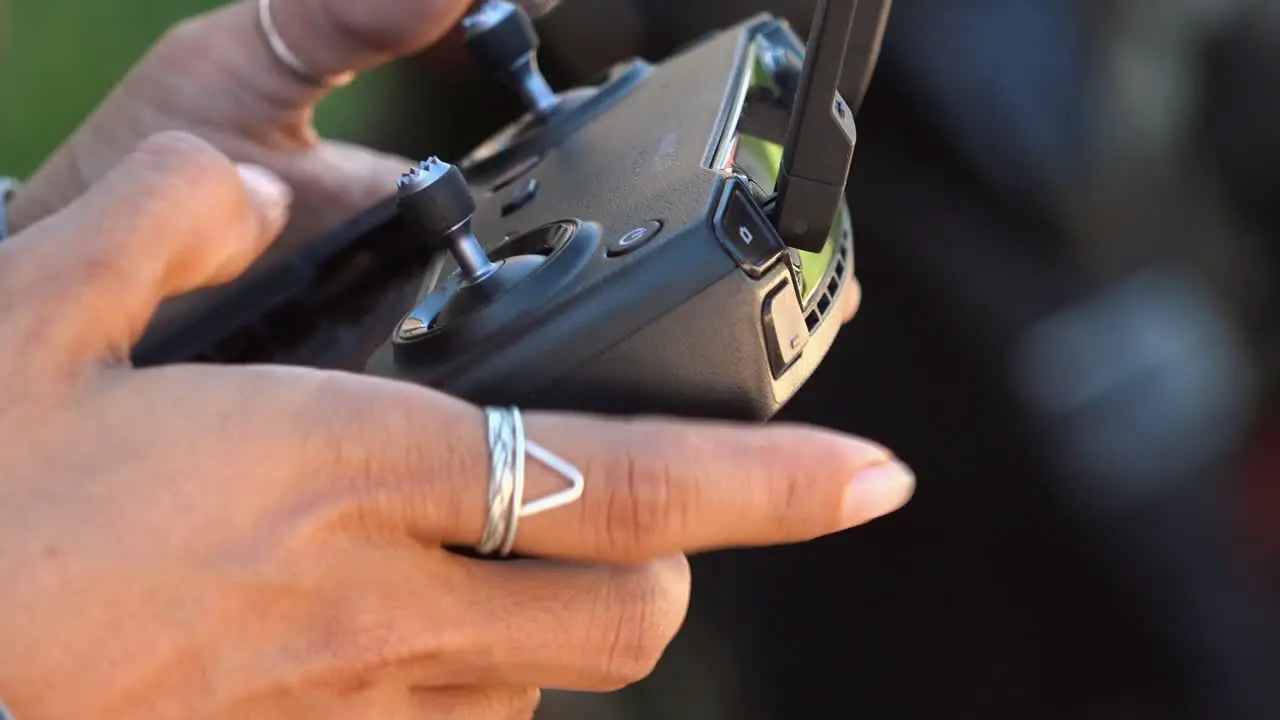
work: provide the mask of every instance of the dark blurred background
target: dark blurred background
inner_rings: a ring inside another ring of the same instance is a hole
[[[850,186],[865,304],[820,372],[784,416],[861,433],[895,447],[920,475],[920,491],[908,510],[856,532],[800,547],[697,558],[690,622],[651,681],[612,697],[547,696],[545,718],[746,720],[800,718],[1280,719],[1277,621],[1280,593],[1280,420],[1276,400],[1280,321],[1274,313],[1280,282],[1280,6],[1264,0],[896,0],[878,74],[859,117],[859,144]],[[67,135],[165,27],[214,0],[12,0],[0,20],[0,156],[5,174],[27,174]],[[505,88],[470,65],[455,36],[427,54],[364,78],[326,103],[318,120],[324,132],[410,155],[457,157],[520,112]],[[541,22],[544,68],[558,87],[575,85],[633,54],[657,61],[688,40],[761,10],[783,14],[806,33],[811,0],[565,0]]]

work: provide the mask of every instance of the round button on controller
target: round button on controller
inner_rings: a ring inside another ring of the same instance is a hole
[[[634,251],[649,242],[661,232],[663,226],[661,221],[653,220],[633,229],[611,241],[607,244],[606,255],[610,257],[619,257]]]

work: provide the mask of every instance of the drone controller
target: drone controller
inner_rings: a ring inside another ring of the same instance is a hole
[[[469,46],[479,62],[505,78],[524,100],[529,112],[455,165],[433,157],[388,182],[389,198],[286,262],[251,273],[241,289],[178,322],[152,329],[134,357],[141,364],[190,360],[238,361],[248,337],[274,337],[303,321],[315,325],[349,310],[315,300],[333,275],[361,275],[336,259],[359,249],[382,248],[381,261],[402,271],[368,285],[363,295],[382,308],[397,306],[357,362],[362,371],[430,386],[478,403],[622,413],[656,413],[767,420],[807,381],[830,347],[854,297],[848,282],[853,264],[851,219],[843,193],[855,143],[853,112],[836,90],[859,3],[855,0],[820,2],[807,47],[784,22],[764,14],[712,35],[658,65],[637,61],[618,66],[598,85],[556,94],[542,77],[536,62],[537,36],[527,16],[514,3],[490,1],[463,22]],[[300,339],[280,354],[303,362]]]

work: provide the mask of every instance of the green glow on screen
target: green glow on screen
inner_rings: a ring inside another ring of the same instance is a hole
[[[735,165],[768,192],[774,190],[783,153],[783,146],[753,136],[739,135],[739,142],[735,157]],[[836,244],[834,240],[840,238],[844,230],[847,215],[841,211],[822,251],[815,253],[800,251],[803,287],[801,293],[802,302],[807,304],[821,284],[825,273],[835,254]]]
[[[737,137],[738,144],[734,156],[734,165],[767,192],[775,191],[783,153],[783,145],[755,136],[739,133]],[[824,248],[818,253],[798,251],[801,262],[801,302],[807,305],[821,286],[825,274],[835,257],[837,245],[845,230],[845,223],[849,221],[847,213],[842,209],[837,216]],[[752,71],[749,83],[753,86],[768,86],[774,83],[757,50],[752,61]]]

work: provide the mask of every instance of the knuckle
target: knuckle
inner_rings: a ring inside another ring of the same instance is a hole
[[[317,610],[309,632],[313,643],[302,648],[302,666],[317,677],[351,692],[358,692],[377,685],[391,675],[435,671],[449,658],[465,657],[476,652],[474,627],[458,622],[424,622],[408,619],[386,600],[387,593],[371,589],[346,595],[336,588],[320,592],[322,597],[330,598],[323,609]],[[438,616],[445,610],[427,600],[422,615],[426,617]]]
[[[191,172],[193,168],[206,170],[210,167],[227,164],[224,158],[211,144],[196,135],[180,130],[163,130],[147,137],[138,145],[138,154],[169,172]]]
[[[94,189],[72,217],[91,226],[92,238],[76,258],[77,273],[91,282],[102,282],[106,287],[120,283],[151,282],[157,270],[167,279],[202,271],[225,251],[225,243],[204,242],[223,229],[236,226],[238,216],[248,217],[248,197],[232,163],[202,139],[181,131],[163,131],[143,139],[126,159],[113,170],[107,181]],[[137,263],[139,253],[151,259],[151,263]]]
[[[299,434],[298,442],[316,471],[337,483],[337,491],[346,502],[346,515],[355,515],[362,530],[376,534],[406,525],[439,528],[461,514],[465,501],[450,479],[475,475],[474,458],[466,443],[430,441],[439,437],[440,419],[448,409],[432,402],[433,396],[369,378],[320,374],[289,411],[285,424]],[[433,479],[424,486],[423,477]]]
[[[685,489],[677,483],[673,464],[680,453],[671,451],[681,442],[679,438],[655,429],[633,424],[633,431],[628,433],[616,472],[610,474],[615,480],[607,497],[604,527],[609,548],[626,555],[633,555],[638,559],[646,559],[655,552],[661,552],[678,537],[684,525],[686,500],[681,494]],[[653,453],[655,447],[663,448],[663,453]]]
[[[688,566],[682,557],[676,560],[654,563],[637,570],[619,572],[612,584],[610,600],[622,610],[615,615],[615,621],[609,628],[610,636],[607,640],[605,663],[607,683],[616,690],[647,678],[655,669],[683,621],[689,597]]]
[[[762,468],[740,483],[746,493],[744,503],[749,504],[755,527],[751,528],[754,540],[786,542],[807,540],[826,535],[839,525],[840,502],[827,491],[815,491],[815,486],[822,488],[836,488],[840,486],[828,484],[815,484],[814,479],[824,477],[852,478],[858,466],[844,467],[843,456],[833,452],[827,433],[815,433],[806,427],[779,423],[773,427],[784,444],[793,451],[783,463],[763,457],[753,465]]]
[[[167,130],[148,137],[138,147],[125,172],[134,190],[145,202],[144,222],[174,228],[186,228],[208,234],[242,226],[251,213],[248,195],[239,174],[230,160],[206,141],[186,132]],[[184,242],[185,247],[192,252],[220,255],[226,243],[204,242],[196,243]],[[154,238],[140,238],[139,242],[153,242]]]
[[[76,283],[83,288],[104,288],[117,289],[124,280],[130,277],[127,252],[111,252],[115,248],[104,247],[100,249],[92,246],[80,255],[75,264]]]
[[[340,455],[337,459],[342,466],[355,470],[355,474],[363,483],[383,482],[382,487],[405,491],[408,497],[414,497],[414,490],[420,495],[423,473],[429,473],[431,477],[450,477],[451,458],[462,452],[454,444],[418,441],[433,434],[423,421],[431,415],[417,394],[377,383],[346,382],[335,379],[334,384],[342,384],[343,391],[332,395],[337,401],[329,409],[342,414],[350,421],[341,423],[349,432],[342,433],[346,440],[333,444]],[[432,485],[434,489],[448,488],[448,483],[439,482]],[[433,502],[442,499],[433,494]]]
[[[379,416],[369,410],[370,400],[364,393],[354,392],[342,378],[323,375],[313,377],[311,383],[299,384],[299,396],[287,403],[284,426],[290,428],[298,437],[298,445],[308,462],[309,468],[333,478],[348,510],[360,510],[380,499],[373,484],[385,473],[392,478],[396,477],[383,449],[385,436],[370,424],[379,421]],[[380,421],[385,424],[397,415],[393,406],[388,405]]]
[[[778,477],[777,481],[767,486],[774,490],[766,500],[766,507],[772,508],[773,527],[768,528],[780,535],[785,535],[796,526],[812,526],[814,496],[811,480],[812,476],[796,472],[788,472]],[[831,509],[833,514],[838,511],[838,506],[832,504]]]
[[[385,634],[378,632],[371,622],[372,615],[364,605],[348,598],[334,603],[329,611],[320,613],[313,621],[308,643],[299,652],[301,664],[310,672],[324,681],[338,685],[346,692],[363,691],[376,684],[379,675],[389,663],[390,652]]]
[[[195,135],[179,130],[165,130],[148,137],[138,145],[136,158],[150,178],[161,181],[161,187],[168,191],[165,195],[183,198],[199,198],[185,202],[189,211],[212,207],[223,210],[229,205],[240,208],[245,200],[243,185],[231,161],[211,144]]]

